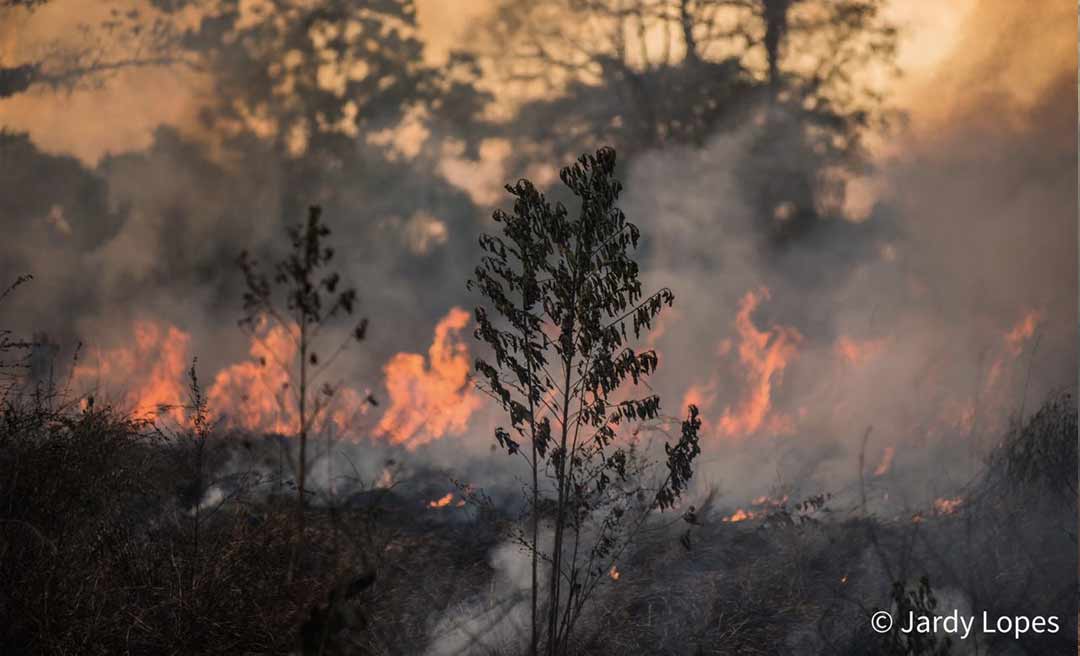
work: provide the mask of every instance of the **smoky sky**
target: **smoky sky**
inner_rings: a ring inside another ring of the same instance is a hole
[[[755,99],[698,144],[646,147],[621,160],[622,208],[644,233],[640,256],[646,285],[672,287],[678,300],[655,344],[662,356],[656,385],[673,415],[690,385],[712,386],[714,398],[706,417],[737,407],[749,388],[739,365],[734,317],[747,292],[769,289],[751,317],[758,330],[787,327],[801,335],[795,359],[769,382],[772,412],[795,420],[793,435],[752,435],[745,445],[757,464],[747,472],[734,444],[713,436],[705,474],[734,488],[765,490],[777,467],[811,471],[815,485],[850,472],[859,437],[872,424],[874,459],[886,445],[918,444],[949,403],[973,399],[1006,335],[1028,310],[1039,312],[1038,346],[1009,361],[1014,383],[1001,402],[1008,409],[1074,383],[1076,368],[1076,70],[1070,63],[1034,102],[1021,107],[1009,101],[1005,80],[981,85],[977,100],[936,127],[933,136],[907,134],[902,123],[885,140],[896,146],[867,173],[881,191],[861,222],[823,212],[809,228],[778,244],[776,226],[788,219],[762,207],[752,192],[766,175],[781,186],[815,176],[820,165],[788,129],[794,119],[783,112],[759,124],[749,117],[774,110]],[[416,155],[406,158],[373,141],[337,139],[327,156],[293,159],[251,137],[223,152],[176,127],[160,126],[147,148],[104,156],[94,167],[65,154],[46,152],[24,133],[0,134],[0,194],[6,238],[0,247],[0,276],[32,273],[36,278],[4,307],[5,326],[24,333],[47,331],[69,354],[78,341],[114,346],[129,338],[133,318],[165,320],[192,334],[192,352],[210,371],[246,357],[246,341],[237,329],[241,289],[235,258],[246,249],[268,265],[284,251],[283,226],[300,221],[308,204],[322,204],[338,255],[335,262],[360,294],[359,313],[371,319],[370,341],[351,351],[345,370],[358,387],[380,388],[380,367],[397,351],[423,352],[436,321],[455,305],[470,308],[478,302],[465,288],[493,209],[444,177],[439,161],[448,142],[469,151],[479,135],[496,133],[451,119],[433,127]],[[882,353],[859,369],[836,362],[835,343],[844,337],[885,343]],[[509,120],[498,130],[544,140],[543,125]],[[515,153],[505,183],[525,175],[527,156]],[[538,161],[548,171],[570,162]],[[468,439],[487,445],[487,433]]]

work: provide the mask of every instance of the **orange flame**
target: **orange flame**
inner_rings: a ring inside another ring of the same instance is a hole
[[[933,508],[936,514],[941,515],[950,515],[955,513],[965,501],[960,497],[956,497],[954,498],[938,498],[933,503]]]
[[[736,408],[727,407],[718,423],[719,432],[726,436],[746,436],[756,433],[764,427],[775,433],[787,433],[793,429],[790,418],[777,415],[770,416],[773,385],[780,382],[787,366],[797,354],[797,346],[802,340],[801,334],[792,327],[775,326],[767,331],[761,331],[753,323],[752,314],[759,304],[770,297],[768,288],[747,292],[740,302],[735,324],[739,339],[738,354],[749,391]]]
[[[442,508],[448,506],[451,502],[453,498],[453,493],[448,493],[437,500],[430,501],[428,504],[428,508]]]
[[[294,392],[290,389],[288,368],[295,358],[297,347],[295,340],[289,329],[281,325],[275,325],[258,331],[252,339],[249,352],[253,360],[236,363],[218,372],[208,392],[208,405],[216,413],[222,413],[227,423],[247,430],[286,434],[298,432],[299,421]]]
[[[296,324],[287,326],[276,324],[258,328],[253,336],[249,349],[251,360],[234,364],[218,372],[207,394],[208,405],[211,411],[222,416],[228,424],[252,431],[286,434],[299,433],[300,423],[297,390],[293,389],[290,372],[295,364],[298,348]],[[368,411],[366,396],[351,388],[344,387],[335,390],[331,399],[320,399],[329,403],[313,421],[309,420],[309,429],[317,433],[332,425],[341,432],[348,430],[358,417]]]
[[[437,324],[433,342],[429,350],[427,360],[420,354],[398,353],[384,367],[390,406],[376,427],[376,434],[396,444],[404,444],[410,449],[450,434],[460,434],[466,430],[470,415],[480,406],[480,398],[472,388],[469,381],[470,361],[468,349],[460,334],[469,323],[470,315],[465,310],[455,307]]]
[[[873,472],[874,476],[882,476],[888,473],[891,469],[895,453],[895,448],[892,446],[887,446],[884,450],[883,456],[881,461]]]
[[[149,320],[136,320],[133,329],[134,344],[131,348],[117,347],[97,354],[96,362],[79,362],[72,372],[72,384],[75,389],[85,391],[95,388],[107,391],[109,386],[124,380],[126,388],[121,397],[122,404],[137,416],[148,418],[167,416],[178,422],[185,422],[187,397],[184,384],[190,335],[176,327]]]
[[[755,517],[756,513],[739,508],[736,512],[729,516],[722,518],[721,522],[730,523],[734,523],[744,521]]]
[[[621,575],[615,564],[613,564],[608,574],[613,581],[618,581]]]
[[[1005,336],[1005,342],[1010,352],[1015,356],[1019,356],[1022,350],[1024,342],[1033,337],[1041,319],[1041,313],[1035,310],[1028,310],[1020,320]]]

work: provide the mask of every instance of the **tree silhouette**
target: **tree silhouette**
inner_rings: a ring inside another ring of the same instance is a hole
[[[246,283],[243,301],[244,316],[240,321],[241,328],[256,334],[268,320],[285,329],[296,347],[295,361],[274,363],[289,375],[298,413],[298,458],[293,460],[290,453],[290,464],[297,479],[297,520],[299,531],[298,550],[302,548],[303,541],[306,475],[308,467],[306,451],[309,434],[335,393],[334,387],[328,384],[317,387],[321,377],[348,342],[340,344],[329,358],[321,359],[318,349],[320,334],[330,321],[341,315],[351,315],[358,300],[354,288],[340,289],[341,275],[327,270],[335,251],[325,244],[331,230],[321,222],[321,208],[310,207],[306,224],[287,227],[287,234],[290,241],[290,253],[275,265],[273,277],[267,277],[245,251],[238,260]],[[368,321],[362,318],[352,330],[350,339],[364,340]]]
[[[884,129],[894,117],[880,89],[881,72],[894,72],[896,30],[883,15],[884,0],[594,0],[587,2],[502,0],[472,46],[489,59],[492,70],[509,86],[519,83],[520,110],[502,134],[515,145],[507,167],[523,170],[541,160],[574,156],[596,140],[612,144],[627,161],[644,152],[674,146],[700,147],[716,135],[735,128],[756,134],[742,161],[735,164],[742,191],[769,240],[782,247],[818,228],[830,227],[842,210],[845,180],[865,173],[869,164],[863,140],[869,130]]]
[[[641,383],[657,368],[658,358],[653,350],[635,351],[630,345],[630,332],[637,338],[675,297],[668,288],[644,297],[637,265],[631,256],[640,234],[616,205],[621,186],[614,177],[615,151],[605,148],[562,170],[560,179],[581,200],[581,212],[573,218],[562,204],[553,205],[526,179],[507,189],[516,198],[513,213],[495,211],[494,218],[502,227],[502,236],[482,235],[480,245],[485,254],[469,285],[489,301],[492,308],[477,307],[477,337],[492,349],[494,361],[478,360],[476,366],[484,382],[482,386],[508,414],[511,429],[496,428],[495,439],[509,454],[522,454],[531,466],[531,529],[519,539],[532,553],[531,653],[538,653],[540,642],[539,559],[551,564],[546,603],[546,654],[566,653],[573,628],[592,592],[605,577],[634,532],[653,510],[670,508],[685,489],[698,451],[698,411],[692,405],[677,442],[665,445],[667,472],[662,482],[652,488],[642,479],[648,467],[633,436],[621,435],[627,425],[660,418],[660,398],[654,394],[635,399],[626,394],[625,383]],[[542,554],[539,525],[543,514],[553,521],[554,537],[550,554]]]
[[[106,80],[122,71],[139,68],[162,68],[181,65],[191,67],[196,63],[177,47],[177,34],[174,23],[166,16],[154,16],[135,9],[124,11],[114,7],[106,18],[92,24],[81,24],[63,39],[56,39],[46,44],[35,60],[12,65],[0,59],[0,99],[26,92],[35,86],[65,91],[88,87],[100,87]],[[16,12],[32,12],[51,0],[3,0],[0,4],[0,20],[11,19]]]

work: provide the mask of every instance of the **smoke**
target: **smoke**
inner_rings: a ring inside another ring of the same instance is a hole
[[[910,502],[928,504],[932,495],[968,482],[1004,428],[1008,414],[1031,409],[1053,391],[1075,385],[1076,169],[1075,69],[1056,61],[1054,77],[1040,71],[1041,92],[1018,102],[1003,76],[985,78],[988,63],[963,50],[944,65],[954,86],[941,92],[954,102],[928,135],[928,117],[922,114],[879,154],[870,180],[848,180],[846,205],[866,203],[866,214],[833,218],[785,249],[773,248],[745,188],[746,170],[771,168],[755,165],[753,144],[760,138],[783,138],[783,130],[763,134],[775,120],[749,122],[716,135],[702,148],[669,148],[634,159],[626,175],[624,208],[645,234],[643,271],[651,284],[676,290],[676,308],[656,344],[661,355],[660,384],[670,414],[676,400],[702,405],[709,438],[700,481],[747,499],[783,485],[842,492],[888,457],[894,496],[910,493]],[[798,158],[798,144],[779,144],[770,150]],[[950,92],[970,87],[978,92],[960,102]],[[781,224],[788,216],[780,205],[771,219]],[[854,195],[876,192],[870,203]]]
[[[764,106],[743,115],[763,117],[724,128],[700,147],[672,147],[635,157],[625,169],[624,210],[643,229],[642,268],[647,285],[673,288],[677,305],[653,340],[662,357],[657,383],[669,415],[680,415],[691,400],[703,407],[706,438],[700,481],[749,500],[796,481],[808,492],[847,486],[891,458],[881,477],[911,475],[913,486],[944,477],[943,487],[963,479],[990,445],[1007,412],[1036,405],[1050,390],[1073,383],[1075,368],[1075,59],[1051,21],[1008,2],[993,2],[969,14],[964,29],[925,87],[906,85],[911,126],[886,140],[867,179],[848,179],[839,212],[779,246],[768,236],[796,218],[784,202],[765,212],[748,192],[774,171],[810,171],[790,116]],[[5,195],[15,200],[3,220],[15,238],[1,246],[3,276],[34,272],[33,294],[16,297],[19,312],[5,318],[25,335],[45,327],[70,355],[79,340],[106,354],[132,340],[136,321],[154,320],[190,336],[183,361],[198,354],[207,382],[246,358],[251,344],[234,326],[241,289],[231,262],[245,248],[270,261],[282,251],[282,223],[300,221],[305,203],[324,203],[344,277],[359,286],[361,313],[371,318],[371,340],[349,352],[335,374],[361,395],[370,390],[380,402],[381,432],[407,431],[441,413],[444,430],[408,440],[418,444],[444,433],[465,449],[432,443],[416,453],[452,462],[482,461],[495,419],[463,390],[468,328],[444,362],[427,351],[437,324],[451,308],[473,305],[463,286],[475,256],[475,236],[499,180],[533,172],[504,170],[505,143],[489,141],[478,162],[459,158],[469,137],[442,125],[402,153],[393,143],[354,142],[340,160],[297,163],[252,142],[227,152],[190,136],[208,128],[187,117],[93,166],[40,150],[39,141],[6,134],[0,147]],[[1021,25],[1020,35],[1048,34],[1042,53],[1004,25]],[[1000,68],[1001,54],[991,43],[1007,46],[1011,64]],[[470,476],[501,469],[486,465],[469,466]],[[1031,329],[1007,338],[1032,316]],[[435,391],[417,404],[416,391]]]
[[[444,615],[433,628],[427,652],[428,656],[447,656],[453,654],[496,653],[518,653],[528,640],[530,623],[531,557],[528,551],[516,544],[508,542],[499,545],[490,553],[489,560],[494,573],[489,590],[479,595]],[[550,535],[543,540],[550,541]]]

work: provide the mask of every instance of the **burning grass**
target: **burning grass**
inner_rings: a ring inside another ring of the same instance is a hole
[[[214,480],[218,495],[195,493],[191,481],[198,477],[192,442],[105,407],[87,411],[11,404],[4,410],[0,446],[4,477],[0,609],[6,653],[454,653],[521,653],[509,619],[516,597],[498,553],[506,552],[504,528],[517,521],[515,513],[491,507],[485,512],[455,503],[465,497],[428,469],[405,472],[384,488],[354,480],[333,497],[313,495],[298,572],[289,583],[287,569],[295,538],[288,480],[276,480],[273,470],[277,440],[240,435],[213,437],[204,454],[207,481]],[[1070,397],[1057,397],[1005,436],[984,476],[961,497],[944,497],[924,511],[921,523],[869,516],[823,499],[809,506],[778,497],[758,500],[738,523],[715,497],[682,518],[650,522],[629,553],[610,571],[594,608],[587,614],[575,653],[733,654],[878,653],[879,639],[866,622],[866,611],[888,604],[890,584],[928,574],[942,602],[1005,613],[1046,612],[1075,603],[1076,585],[1055,574],[1075,567],[1075,500],[1063,474],[1075,451],[1075,405]],[[1070,617],[1061,635],[1027,636],[1019,643],[1031,653],[1067,653],[1076,630]],[[989,654],[1004,646],[1001,639],[979,637]],[[478,638],[497,630],[511,637],[495,644]]]

